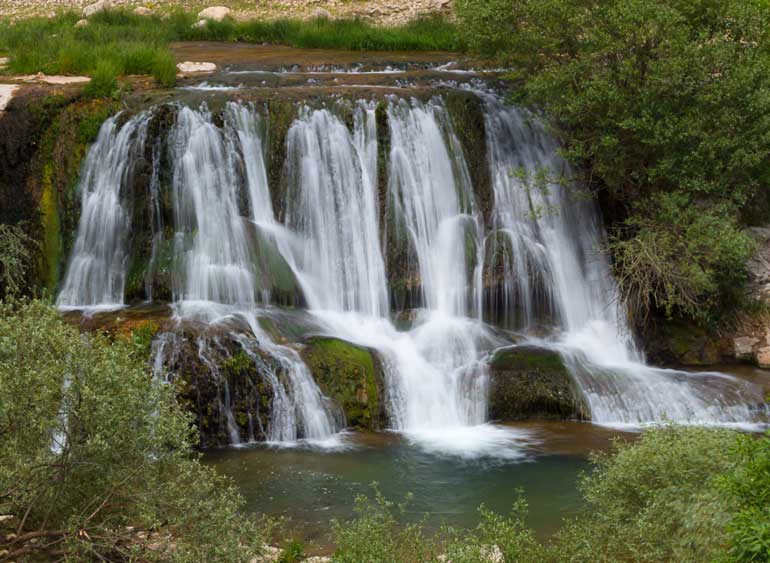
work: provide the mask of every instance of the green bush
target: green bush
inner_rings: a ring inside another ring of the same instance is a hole
[[[510,76],[521,84],[514,99],[540,109],[564,145],[565,155],[584,169],[586,182],[600,194],[614,249],[619,257],[615,264],[624,293],[641,311],[657,306],[671,315],[710,320],[733,308],[747,253],[747,239],[737,232],[744,218],[769,216],[767,190],[770,177],[770,59],[767,40],[770,27],[770,4],[759,0],[609,0],[601,2],[576,2],[568,0],[457,0],[458,28],[471,50],[515,69]],[[660,255],[634,257],[649,250]]]
[[[29,250],[38,244],[28,235],[20,224],[14,225],[0,223],[0,298],[7,296],[15,296],[20,294],[24,287],[27,274],[32,265],[32,255]]]
[[[80,335],[76,329],[65,324],[52,307],[40,301],[0,303],[0,513],[14,516],[0,525],[0,542],[7,551],[2,557],[12,560],[65,560],[218,561],[249,561],[261,544],[257,528],[240,514],[242,501],[230,483],[200,464],[192,449],[195,437],[189,417],[175,404],[172,388],[153,380],[140,357],[145,353],[121,342],[110,343],[101,335]]]
[[[727,526],[731,541],[730,559],[737,562],[770,562],[770,435],[766,435],[763,439],[758,439],[753,436],[742,436],[733,452],[739,460],[736,470],[722,479],[721,484],[725,493],[735,502],[737,509]]]
[[[85,88],[85,95],[92,97],[110,97],[115,95],[118,90],[118,85],[117,78],[120,71],[118,67],[112,61],[106,60],[98,63],[92,75],[91,80]]]

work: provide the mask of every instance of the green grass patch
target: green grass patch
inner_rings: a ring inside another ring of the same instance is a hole
[[[376,26],[361,20],[334,20],[323,18],[308,20],[284,19],[269,21],[238,21],[227,19],[221,22],[209,21],[205,27],[195,27],[195,14],[179,11],[166,16],[137,16],[126,10],[103,11],[89,19],[86,26],[74,27],[80,16],[73,12],[64,12],[53,18],[36,17],[14,22],[0,20],[0,52],[7,53],[10,58],[8,71],[15,73],[78,74],[98,77],[102,84],[91,88],[104,90],[113,83],[109,78],[134,74],[151,74],[161,86],[173,86],[176,76],[175,61],[168,45],[174,41],[218,41],[280,44],[303,48],[394,51],[399,50],[460,50],[462,46],[455,26],[444,17],[430,16],[397,26]]]

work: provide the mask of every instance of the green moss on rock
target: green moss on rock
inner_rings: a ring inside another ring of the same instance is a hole
[[[559,354],[554,351],[533,346],[515,346],[498,350],[489,362],[490,380],[489,417],[494,420],[558,419],[589,419],[589,410],[577,386]]]
[[[336,338],[314,337],[309,339],[301,354],[322,391],[343,409],[348,425],[366,429],[382,429],[385,424],[385,412],[384,408],[382,370],[378,359],[373,351]]]

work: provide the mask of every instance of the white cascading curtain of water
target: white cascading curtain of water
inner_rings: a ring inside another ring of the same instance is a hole
[[[255,316],[258,292],[254,268],[255,258],[249,245],[247,223],[252,219],[242,216],[238,205],[242,183],[237,171],[245,169],[245,188],[253,220],[272,221],[272,214],[262,144],[264,133],[260,117],[253,106],[230,103],[225,108],[225,131],[214,125],[205,107],[198,111],[185,107],[179,109],[173,137],[172,160],[174,168],[173,197],[177,233],[178,259],[185,264],[185,275],[177,295],[177,307],[181,315],[213,322],[232,315],[245,321],[257,341],[249,344],[246,336],[234,334],[273,388],[273,406],[268,440],[278,442],[293,442],[299,439],[322,440],[330,438],[341,426],[330,402],[323,395],[295,350],[276,344],[260,327]],[[256,345],[276,360],[286,377],[281,379],[253,352]]]
[[[82,199],[78,229],[64,281],[56,302],[60,309],[106,310],[123,306],[131,216],[127,192],[132,176],[133,166],[139,157],[143,156],[148,124],[151,118],[151,112],[143,112],[130,119],[123,125],[119,125],[120,115],[113,116],[104,122],[95,141],[88,152],[78,186]]]
[[[555,344],[587,400],[593,422],[610,425],[640,425],[668,420],[681,423],[714,424],[748,424],[764,412],[761,390],[725,374],[703,374],[653,368],[646,365],[634,342],[603,247],[605,243],[604,233],[594,201],[574,187],[575,173],[558,153],[558,147],[532,116],[514,107],[506,107],[493,97],[484,95],[488,157],[495,201],[493,227],[509,238],[514,258],[505,270],[509,299],[505,306],[523,311],[524,327],[536,325],[537,297],[547,295],[559,321],[561,332]],[[546,186],[533,186],[527,179],[535,178],[542,169],[552,176],[565,176],[567,183],[548,181]],[[539,280],[545,287],[532,287],[532,280]]]

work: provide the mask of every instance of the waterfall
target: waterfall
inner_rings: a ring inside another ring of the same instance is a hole
[[[480,251],[481,221],[476,210],[468,170],[444,104],[437,98],[426,103],[391,99],[387,107],[390,139],[388,198],[400,231],[406,234],[402,243],[414,248],[425,307],[412,330],[398,331],[388,318],[387,288],[379,232],[376,171],[378,166],[374,141],[377,135],[374,108],[367,104],[357,105],[352,133],[328,109],[305,110],[289,131],[288,160],[291,195],[287,204],[287,226],[304,241],[302,251],[292,261],[311,310],[334,336],[379,350],[388,385],[388,408],[392,427],[425,447],[468,455],[497,449],[499,455],[519,456],[519,450],[510,446],[519,435],[486,425],[487,368],[482,355],[500,344],[478,319],[468,317],[477,302],[473,294]],[[468,245],[474,249],[469,260]]]
[[[273,391],[273,414],[269,437],[275,442],[294,441],[300,438],[319,440],[329,438],[340,426],[329,404],[294,350],[274,343],[260,327],[254,315],[260,293],[257,283],[254,253],[249,243],[249,214],[256,221],[273,221],[262,147],[263,127],[254,107],[231,103],[225,108],[225,130],[216,126],[205,106],[198,111],[185,107],[179,109],[173,137],[172,161],[174,166],[173,195],[177,232],[176,237],[179,261],[185,265],[185,277],[177,293],[177,306],[181,317],[201,319],[215,323],[235,316],[246,321],[253,336],[251,340],[241,334],[235,334],[244,350],[257,365],[258,371],[266,377]],[[254,346],[258,346],[282,366],[286,384],[254,353]],[[239,206],[245,188],[248,210]],[[237,172],[245,169],[245,178]]]
[[[139,157],[143,155],[146,135],[151,113],[143,112],[132,118],[121,127],[119,114],[107,119],[101,127],[96,140],[88,152],[78,186],[82,199],[78,229],[62,288],[57,298],[57,306],[62,309],[108,310],[123,306],[131,218],[128,200],[132,188],[134,166]]]
[[[646,365],[632,338],[625,314],[618,302],[618,291],[604,252],[604,233],[594,201],[585,197],[574,184],[575,174],[558,154],[556,145],[530,116],[515,108],[504,107],[492,97],[485,96],[485,122],[490,171],[495,199],[493,228],[508,241],[512,256],[505,263],[505,308],[520,311],[521,326],[525,329],[538,324],[538,315],[548,314],[556,320],[560,333],[555,342],[544,342],[559,349],[588,403],[593,422],[610,425],[637,425],[668,420],[683,423],[714,424],[747,423],[755,418],[753,410],[763,403],[760,390],[725,374],[703,374],[652,368]]]
[[[389,307],[384,264],[380,250],[377,191],[377,157],[375,111],[373,104],[361,104],[354,109],[354,130],[352,134],[344,123],[327,109],[314,110],[304,107],[299,118],[292,125],[287,136],[287,153],[290,191],[285,223],[303,242],[301,249],[292,259],[303,283],[306,299],[312,309],[335,311],[357,311],[376,317],[386,315]]]
[[[575,174],[533,116],[480,93],[483,110],[486,162],[469,162],[443,99],[421,100],[390,96],[380,102],[339,100],[318,106],[301,105],[286,134],[283,185],[270,186],[266,156],[269,122],[261,105],[230,101],[218,112],[176,105],[167,140],[145,152],[145,137],[154,112],[139,113],[119,128],[119,118],[106,121],[88,154],[80,184],[83,211],[67,274],[57,301],[61,308],[102,308],[122,306],[133,219],[126,201],[134,187],[134,163],[147,156],[153,168],[146,191],[151,235],[145,285],[150,298],[161,244],[173,244],[175,266],[171,280],[176,321],[216,326],[247,355],[271,394],[269,427],[258,429],[274,443],[328,443],[345,422],[338,409],[321,391],[294,346],[277,342],[260,325],[278,266],[290,274],[322,332],[377,350],[383,370],[390,426],[423,447],[466,455],[518,456],[525,435],[487,423],[488,357],[496,348],[510,344],[512,329],[532,343],[559,351],[586,399],[594,422],[611,425],[641,425],[665,420],[703,424],[744,424],[766,416],[760,390],[727,375],[649,368],[635,345],[604,250],[605,234],[595,202],[574,181]],[[253,438],[255,422],[249,410],[248,423],[232,413],[238,391],[220,375],[207,340],[197,340],[197,354],[218,384],[222,431],[235,443]],[[177,363],[185,340],[163,335],[155,341],[155,373],[166,380],[169,367]],[[394,286],[405,271],[414,311],[395,310]],[[473,180],[479,164],[489,177],[492,201],[478,201]],[[160,181],[163,163],[169,162],[170,188]],[[272,206],[279,200],[282,222]]]

